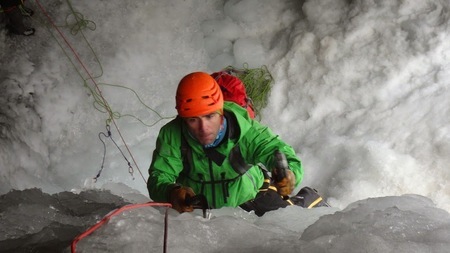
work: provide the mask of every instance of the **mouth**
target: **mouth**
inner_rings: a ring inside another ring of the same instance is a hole
[[[199,140],[199,142],[205,145],[212,143],[214,140],[213,136],[211,135],[213,134],[205,134],[203,135],[199,135],[197,139]]]
[[[212,137],[211,136],[211,134],[203,134],[198,136],[200,137],[198,138],[205,139]]]

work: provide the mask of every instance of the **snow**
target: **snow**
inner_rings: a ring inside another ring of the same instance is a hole
[[[25,252],[30,249],[45,251],[46,246],[69,251],[67,242],[112,210],[128,203],[149,202],[145,181],[159,128],[175,115],[174,94],[178,82],[185,74],[199,70],[213,72],[229,65],[257,67],[267,66],[275,80],[267,107],[262,112],[262,122],[270,127],[295,148],[304,165],[306,176],[301,186],[311,186],[319,190],[333,207],[309,210],[292,207],[269,213],[260,218],[239,209],[226,208],[212,211],[210,220],[202,218],[200,211],[179,215],[173,211],[169,212],[168,248],[169,252],[267,252],[276,250],[288,252],[447,252],[450,239],[450,170],[450,93],[448,83],[450,79],[450,3],[444,0],[372,1],[318,0],[297,1],[241,0],[131,1],[58,1],[51,3],[32,0],[26,2],[36,13],[28,22],[38,30],[33,37],[12,37],[0,29],[0,159],[1,229],[0,252]],[[96,233],[79,242],[78,248],[84,252],[123,252],[162,251],[165,211],[160,208],[140,208],[114,217]],[[104,148],[98,137],[100,132],[106,132],[105,122],[109,117],[92,92],[97,84],[115,116],[110,133],[120,149],[108,138],[102,138],[106,147],[105,167],[96,183],[93,179],[101,167]],[[71,7],[88,20],[87,28],[76,32]],[[56,24],[74,51],[65,42],[48,18]],[[130,169],[121,152],[131,163]]]

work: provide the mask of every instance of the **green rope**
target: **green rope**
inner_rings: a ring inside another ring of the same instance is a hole
[[[145,107],[157,115],[159,119],[154,122],[151,124],[144,123],[142,120],[135,116],[131,114],[121,114],[118,112],[113,112],[113,115],[114,119],[118,119],[122,117],[129,117],[133,118],[138,121],[144,125],[148,127],[151,127],[157,124],[161,120],[174,118],[176,116],[166,117],[162,116],[162,115],[152,108],[145,104],[139,96],[136,91],[128,87],[120,85],[101,83],[97,84],[99,85],[103,85],[107,86],[120,88],[129,90],[130,91],[134,94],[140,103]],[[106,107],[100,97],[96,97],[94,104],[95,102],[94,107],[96,107],[95,104],[99,104],[100,106],[101,107],[106,108]],[[107,121],[108,126],[110,124],[112,119],[110,117]],[[97,110],[107,113],[107,111],[102,111],[101,109],[97,108]],[[97,96],[97,93],[95,93],[96,95]]]
[[[270,93],[274,79],[266,66],[264,65],[259,68],[249,68],[248,64],[244,64],[242,69],[234,68],[236,67],[230,66],[226,67],[225,70],[229,71],[239,78],[243,82],[246,89],[247,95],[252,101],[255,112],[257,116],[257,119],[261,120],[261,116],[260,112],[267,106],[268,100],[268,96]]]
[[[75,35],[85,29],[90,29],[88,30],[95,31],[96,29],[96,23],[90,20],[85,19],[83,15],[81,13],[77,12],[75,12],[70,6],[72,13],[68,15],[67,16],[65,21],[67,26],[72,28],[70,30],[72,35]],[[69,19],[72,15],[73,15],[76,21],[72,24],[70,24]]]
[[[66,16],[65,23],[66,25],[61,27],[66,27],[70,28],[70,30],[71,34],[75,36],[79,33],[82,35],[83,39],[86,43],[93,55],[95,60],[100,68],[100,73],[99,75],[94,77],[94,78],[98,78],[102,76],[103,76],[103,67],[95,51],[84,34],[83,31],[85,29],[90,29],[91,31],[95,31],[96,29],[96,25],[93,21],[85,19],[83,14],[79,13],[80,12],[75,11],[69,0],[66,0],[71,12]],[[71,24],[68,19],[72,16],[73,16],[75,20],[75,22]]]
[[[106,124],[109,126],[113,119],[118,119],[124,117],[131,117],[148,127],[152,127],[162,120],[174,118],[176,116],[165,117],[149,106],[145,104],[136,91],[123,85],[103,83],[98,83],[98,85],[126,89],[133,93],[141,104],[152,112],[156,114],[158,118],[152,123],[145,123],[139,118],[131,114],[122,114],[116,111],[113,111],[111,107],[105,102],[97,89],[95,89],[88,84],[89,78],[85,78],[82,73],[81,73],[72,59],[66,51],[63,46],[52,32],[50,25],[43,21],[45,23],[46,28],[57,43],[77,73],[83,81],[83,85],[93,97],[93,107],[100,112],[110,114],[106,120]],[[65,25],[59,27],[69,29],[71,34],[74,35],[80,34],[94,57],[96,64],[98,64],[100,73],[92,78],[96,79],[102,77],[104,72],[102,64],[95,51],[84,34],[83,30],[88,29],[93,31],[97,28],[95,22],[88,20],[79,12],[75,11],[69,0],[66,0],[71,12],[66,16]]]
[[[109,115],[106,120],[106,124],[108,131],[108,137],[112,136],[109,130],[110,123],[122,117],[131,117],[137,120],[146,126],[150,127],[165,119],[175,118],[173,117],[164,117],[156,111],[144,103],[137,93],[137,92],[130,88],[120,85],[101,83],[96,83],[94,80],[103,76],[103,68],[100,60],[84,34],[82,30],[89,29],[93,31],[96,29],[96,24],[92,21],[85,19],[83,15],[74,10],[69,0],[66,1],[70,8],[71,12],[66,18],[66,22],[64,26],[59,26],[57,27],[68,28],[73,36],[81,34],[85,42],[88,46],[95,59],[100,69],[100,74],[94,77],[87,72],[88,78],[85,78],[63,46],[53,32],[53,26],[46,21],[39,18],[61,49],[73,67],[75,71],[83,81],[84,87],[88,89],[94,100],[93,105],[94,108],[103,113],[107,113]],[[157,120],[151,124],[147,124],[137,117],[130,114],[125,114],[123,115],[118,112],[112,110],[112,109],[102,95],[98,87],[99,85],[127,89],[133,92],[141,104],[158,116]],[[128,160],[113,139],[111,139],[127,161],[129,173],[133,176],[133,168]],[[143,176],[130,151],[130,154],[141,175],[145,182],[147,181]],[[99,133],[99,138],[103,143],[105,148],[102,166],[102,170],[106,152],[106,147]],[[95,86],[87,84],[89,80],[92,80]],[[100,171],[95,179],[100,176],[101,170]],[[74,20],[73,24],[70,21]]]

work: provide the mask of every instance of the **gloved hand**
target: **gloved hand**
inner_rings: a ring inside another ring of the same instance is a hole
[[[278,193],[283,196],[287,196],[292,193],[295,187],[296,178],[293,172],[289,168],[288,162],[286,158],[285,154],[278,150],[274,151],[274,159],[275,163],[274,167],[272,171],[272,177],[274,180],[274,184],[277,188]]]
[[[279,194],[283,196],[287,196],[291,194],[295,187],[295,183],[296,181],[294,173],[290,170],[289,169],[285,170],[286,175],[284,178],[280,179],[277,181],[275,181],[274,185],[275,185]]]
[[[180,186],[175,186],[170,192],[170,203],[172,204],[172,208],[176,210],[181,213],[184,212],[192,212],[194,208],[193,208],[192,204],[188,204],[186,200],[186,198],[191,198],[195,196],[195,194],[192,188],[188,187]]]

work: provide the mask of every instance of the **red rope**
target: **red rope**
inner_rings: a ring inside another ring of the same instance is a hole
[[[111,212],[107,215],[104,218],[81,234],[74,238],[71,245],[71,252],[76,253],[76,244],[82,239],[88,236],[102,226],[107,222],[114,216],[123,212],[127,210],[151,206],[158,206],[167,207],[165,214],[164,225],[164,239],[163,252],[167,252],[168,222],[168,210],[173,206],[169,203],[146,202],[148,203],[135,204],[127,205],[117,209]]]
[[[107,110],[116,129],[121,139],[132,159],[134,163],[145,183],[147,183],[147,181],[143,175],[135,159],[132,154],[121,133],[114,119],[113,114],[106,100],[103,96],[101,91],[99,87],[91,73],[85,65],[74,48],[72,46],[60,29],[56,26],[51,18],[43,7],[40,3],[39,0],[35,0],[37,4],[43,13],[47,18],[51,24],[59,34],[64,41],[65,43],[70,49],[79,63],[85,71],[89,77],[89,78],[93,83],[102,100],[105,105],[106,110]]]
[[[135,204],[124,206],[120,208],[113,211],[107,215],[100,221],[81,234],[76,237],[72,242],[71,247],[71,252],[74,253],[76,252],[76,244],[82,239],[88,236],[98,229],[108,221],[109,221],[111,217],[130,209],[134,209],[144,207],[152,206],[156,206],[167,207],[165,214],[164,225],[164,242],[163,249],[165,253],[167,251],[168,223],[168,210],[173,206],[169,203],[163,203],[149,202],[147,203]],[[76,51],[58,27],[56,26],[51,18],[43,7],[40,3],[39,0],[35,0],[37,4],[47,18],[51,24],[59,34],[66,44],[70,49],[79,63],[85,71],[93,83],[101,98],[109,114],[114,125],[120,136],[120,137],[138,170],[144,181],[146,181],[133,156],[120,131],[114,119],[113,114],[106,100],[103,96],[101,91],[98,86],[98,85]]]

